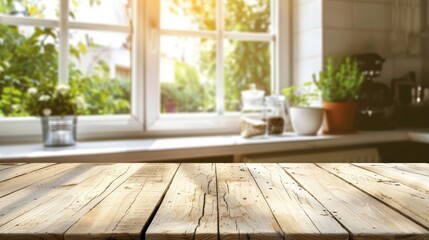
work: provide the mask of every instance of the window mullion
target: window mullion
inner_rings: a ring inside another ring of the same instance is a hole
[[[32,18],[26,17],[10,16],[6,16],[0,15],[0,24],[3,24],[13,26],[30,26],[48,28],[54,28],[58,27],[58,20],[42,19]]]
[[[223,4],[224,0],[218,0],[216,8],[217,8],[217,19],[216,23],[217,27],[217,40],[216,44],[217,48],[216,61],[216,68],[217,84],[216,97],[217,111],[219,115],[223,115],[225,110],[224,98],[225,96],[224,91],[225,93],[224,86],[224,21]]]
[[[66,83],[68,82],[69,73],[68,72],[68,55],[69,45],[68,47],[69,41],[68,37],[69,27],[69,20],[68,16],[69,12],[69,0],[61,0],[60,9],[60,38],[59,49],[60,47],[59,56],[59,82]]]

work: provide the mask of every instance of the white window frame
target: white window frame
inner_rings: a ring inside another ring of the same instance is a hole
[[[273,32],[268,34],[223,32],[223,21],[217,21],[217,31],[200,31],[160,30],[160,0],[133,0],[132,14],[133,22],[132,27],[125,26],[89,23],[69,21],[68,14],[68,0],[61,0],[60,19],[54,20],[0,15],[0,24],[20,26],[31,26],[55,28],[60,29],[60,36],[67,36],[69,29],[90,30],[125,33],[133,32],[131,111],[131,115],[97,116],[80,116],[78,125],[78,140],[87,140],[103,138],[131,137],[216,134],[225,133],[238,133],[238,113],[225,113],[223,109],[223,38],[229,39],[257,41],[273,41],[272,52],[273,57],[272,82],[272,93],[279,93],[282,88],[289,85],[290,69],[290,36],[291,2],[283,0],[272,0],[272,15]],[[209,37],[217,40],[217,60],[217,101],[218,105],[216,113],[210,114],[184,114],[164,115],[160,114],[159,50],[159,40],[161,34],[190,36]],[[33,141],[40,141],[41,132],[40,121],[37,117],[11,117],[0,120],[0,143],[7,143]],[[68,48],[68,39],[61,37],[59,51],[60,55],[59,78],[60,82],[67,82],[68,76],[67,62],[69,57]],[[222,5],[224,0],[218,0],[217,19],[223,19]]]
[[[148,79],[146,91],[146,119],[145,124],[147,132],[155,134],[170,133],[174,132],[181,134],[218,133],[238,133],[239,125],[239,114],[226,112],[224,108],[224,47],[223,43],[224,39],[233,40],[267,42],[272,43],[272,71],[271,80],[272,78],[271,91],[274,94],[279,94],[282,88],[289,85],[290,67],[290,33],[290,1],[278,0],[272,0],[272,33],[229,32],[224,30],[224,20],[223,5],[225,0],[217,0],[216,12],[217,10],[216,30],[212,31],[202,30],[192,30],[160,29],[160,5],[159,1],[147,1],[146,15],[147,43],[146,45],[147,59],[151,59],[147,63],[146,79]],[[217,107],[215,113],[170,114],[160,114],[160,80],[159,76],[160,50],[160,36],[199,37],[216,40],[216,77],[217,75],[216,102]],[[149,101],[154,99],[157,101]]]

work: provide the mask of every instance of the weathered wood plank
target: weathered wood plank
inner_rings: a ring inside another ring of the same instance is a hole
[[[146,164],[103,200],[93,209],[79,220],[71,229],[66,232],[65,239],[69,240],[92,239],[136,239],[140,240],[143,227],[147,224],[149,219],[154,212],[156,207],[160,204],[161,200],[167,189],[179,165],[180,164]]]
[[[11,168],[19,166],[25,164],[23,163],[1,163],[0,166],[0,171]]]
[[[420,223],[429,229],[429,195],[424,192],[415,189],[391,179],[350,164],[316,164],[336,175],[351,184],[394,208],[398,211],[403,213],[412,219]]]
[[[374,172],[389,178],[394,179],[419,190],[423,190],[429,193],[429,176],[423,175],[415,172],[415,170],[411,170],[408,168],[399,168],[389,164],[368,164],[362,163],[364,164],[353,164],[355,165]]]
[[[429,232],[423,228],[379,201],[328,172],[313,164],[288,164],[284,169],[302,186],[314,196],[317,197],[318,201],[330,211],[352,235],[354,240],[363,239],[410,239],[417,240],[429,239]]]
[[[429,164],[425,163],[392,163],[388,164],[391,165],[398,169],[402,171],[409,172],[422,175],[427,176],[429,177]]]
[[[286,239],[302,240],[313,240],[345,239],[349,239],[349,234],[317,200],[308,192],[302,188],[277,164],[246,164],[262,192],[272,211],[276,219],[284,233]]]
[[[283,239],[283,233],[275,219],[270,209],[261,192],[245,164],[217,164],[216,166],[218,185],[219,222],[219,233],[221,239]]]
[[[0,182],[0,197],[1,197],[19,190],[30,185],[35,184],[51,177],[62,173],[63,172],[79,165],[75,163],[70,163],[66,164],[57,164],[49,166],[45,168],[39,169],[29,173],[10,179]]]
[[[39,184],[34,184],[8,195],[0,198],[0,226],[1,226],[36,207],[47,202],[51,199],[57,197],[55,194],[57,188],[61,189],[65,191],[77,185],[88,178],[94,176],[104,169],[106,169],[110,165],[88,164],[81,164],[70,170],[49,178],[38,183]]]
[[[55,164],[53,163],[39,163],[37,164],[27,164],[17,167],[13,167],[5,169],[0,172],[0,182],[3,181],[17,177],[28,173],[39,169],[44,168]]]
[[[30,237],[41,239],[63,238],[63,234],[84,215],[139,169],[141,168],[143,164],[110,164],[107,168],[100,171],[96,174],[84,180],[77,185],[64,189],[60,186],[51,190],[48,194],[56,196],[52,198],[0,227],[0,233],[8,237],[8,239],[17,239]],[[79,176],[72,176],[74,178]]]
[[[167,193],[152,222],[146,232],[146,240],[161,239],[217,239],[217,212],[216,183],[215,164],[181,164]]]

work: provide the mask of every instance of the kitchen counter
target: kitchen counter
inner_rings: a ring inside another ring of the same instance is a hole
[[[349,239],[429,239],[429,164],[220,164],[138,163],[130,164],[90,164],[68,163],[59,164],[44,163],[40,164],[0,164],[0,239],[158,239],[242,239]]]
[[[429,143],[429,132],[401,131],[364,132],[348,135],[296,136],[292,133],[287,133],[281,136],[258,139],[244,139],[239,136],[231,136],[194,137],[155,139],[129,140],[99,141],[95,142],[79,142],[75,147],[57,148],[45,148],[40,144],[12,145],[0,145],[0,162],[127,162],[176,161],[181,161],[185,159],[219,156],[255,154],[292,151],[321,149],[325,148],[354,146],[394,142],[411,141]]]

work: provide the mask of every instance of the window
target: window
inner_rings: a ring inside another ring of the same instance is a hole
[[[25,136],[39,134],[38,120],[28,116],[21,105],[23,96],[19,94],[40,81],[67,82],[81,86],[89,105],[86,115],[79,118],[79,136],[101,137],[126,135],[202,133],[225,131],[237,131],[241,91],[248,88],[250,83],[255,83],[268,94],[277,92],[282,85],[287,84],[287,77],[278,66],[287,64],[288,44],[286,35],[288,18],[287,10],[289,1],[269,0],[175,0],[140,1],[136,0],[32,0],[0,1],[0,56],[10,56],[7,62],[0,60],[0,122],[1,136],[21,134]],[[18,126],[23,130],[18,133],[12,130]]]
[[[161,99],[147,107],[147,130],[178,129],[186,129],[192,132],[193,129],[216,129],[220,130],[231,129],[238,129],[238,112],[240,108],[241,91],[248,89],[251,83],[255,83],[259,89],[265,90],[266,94],[278,93],[281,86],[280,82],[287,82],[279,78],[278,70],[280,48],[279,43],[280,14],[286,15],[287,1],[265,0],[163,0],[161,1],[150,1],[148,15],[148,41],[149,49],[148,64],[147,73],[153,81],[149,85],[147,96],[152,100]]]

